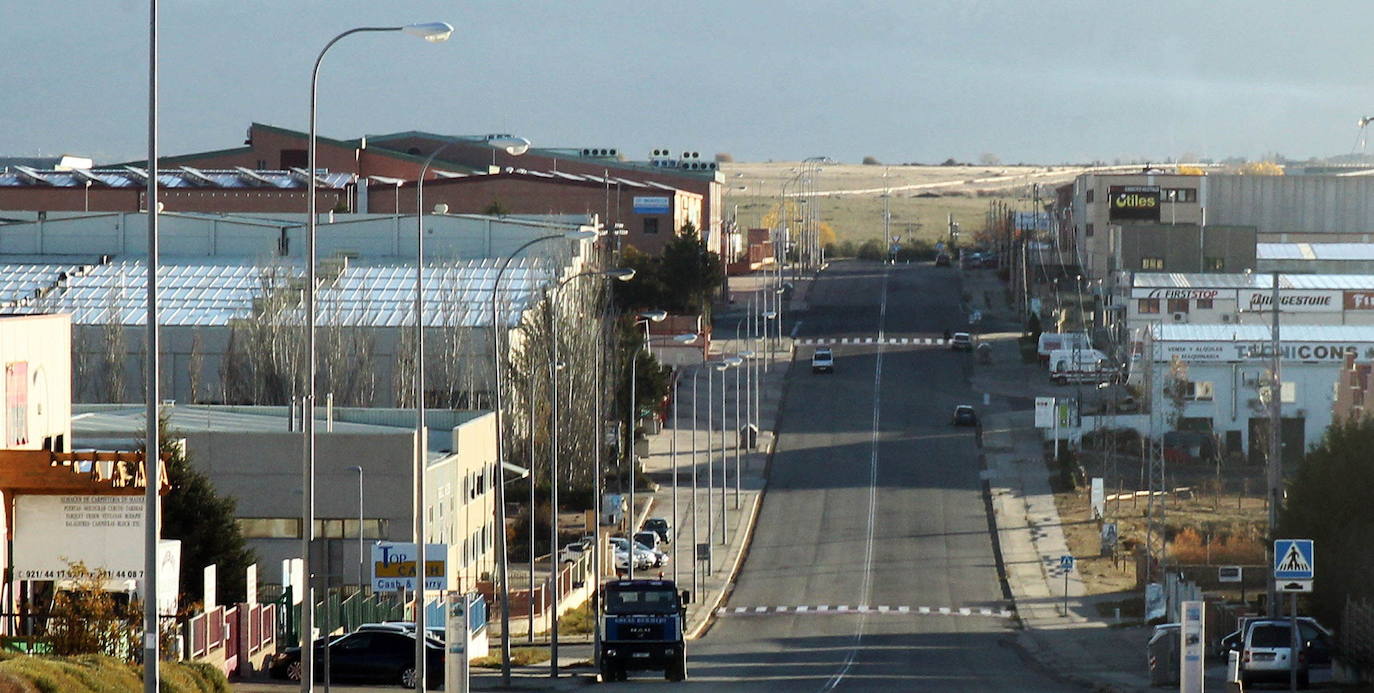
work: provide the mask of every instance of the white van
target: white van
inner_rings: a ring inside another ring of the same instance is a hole
[[[1051,351],[1049,358],[1049,377],[1052,382],[1062,385],[1072,382],[1099,383],[1112,381],[1118,372],[1104,353],[1089,348]]]
[[[1089,349],[1091,347],[1084,333],[1074,332],[1076,333],[1042,333],[1038,339],[1037,352],[1042,365],[1049,362],[1051,352],[1058,350],[1071,350],[1077,348],[1081,350]]]

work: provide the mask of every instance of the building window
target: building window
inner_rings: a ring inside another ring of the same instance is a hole
[[[1094,202],[1095,194],[1094,196],[1095,190],[1091,188],[1086,191],[1085,199],[1086,203],[1090,204]]]
[[[1282,381],[1280,389],[1281,403],[1288,404],[1296,403],[1297,399],[1296,390],[1296,383],[1292,381]]]
[[[337,518],[335,519],[315,519],[316,536],[325,539],[358,539],[358,518]],[[363,522],[364,539],[382,539],[385,535],[386,520],[365,518]]]
[[[1167,188],[1162,190],[1160,196],[1161,202],[1193,203],[1197,202],[1197,190],[1194,188]]]
[[[1203,264],[1203,272],[1224,272],[1225,263],[1223,257],[1205,257]]]
[[[1138,312],[1142,314],[1158,314],[1160,311],[1160,300],[1153,298],[1138,299]]]
[[[1094,234],[1094,224],[1090,222],[1085,225],[1085,237],[1092,237]]]
[[[659,218],[644,218],[643,232],[646,234],[657,234],[659,231]]]
[[[1194,382],[1188,382],[1185,397],[1187,400],[1198,401],[1212,401],[1214,396],[1214,390],[1213,383],[1209,381],[1198,381]]]
[[[281,538],[298,539],[301,535],[301,522],[299,518],[236,518],[236,523],[240,530],[241,535],[246,539],[272,539]]]
[[[1168,299],[1168,311],[1171,313],[1185,313],[1189,312],[1189,304],[1188,299]]]
[[[285,170],[293,168],[304,168],[308,166],[308,154],[307,149],[282,149],[280,152],[280,169]]]
[[[1164,259],[1161,257],[1143,257],[1141,260],[1141,270],[1164,270]]]
[[[1195,307],[1200,310],[1209,310],[1213,308],[1213,299],[1208,298],[1206,299],[1197,299]]]

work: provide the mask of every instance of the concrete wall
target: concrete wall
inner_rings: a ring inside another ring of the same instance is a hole
[[[0,315],[0,449],[70,449],[71,357],[71,334],[70,315]]]
[[[1248,227],[1199,226],[1190,224],[1122,224],[1110,226],[1112,247],[1111,269],[1192,273],[1207,272],[1237,272],[1254,268],[1256,251],[1255,244],[1255,229]],[[1144,268],[1141,260],[1148,257],[1163,258],[1163,268]],[[1221,259],[1222,265],[1220,269],[1209,268],[1206,263],[1209,258]]]

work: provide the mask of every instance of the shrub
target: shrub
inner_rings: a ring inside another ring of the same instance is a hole
[[[26,656],[11,654],[0,660],[0,693],[137,693],[142,690],[142,668],[109,656],[87,655],[73,657]],[[161,666],[160,689],[169,693],[229,693],[230,689],[223,673],[210,664],[202,662],[163,662]]]
[[[876,157],[870,156],[864,156],[862,160],[862,165],[881,165],[881,163]]]

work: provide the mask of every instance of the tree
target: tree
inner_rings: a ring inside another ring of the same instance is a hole
[[[1244,175],[1282,176],[1285,172],[1283,166],[1271,161],[1261,161],[1257,162],[1248,162],[1243,164],[1238,168],[1237,173]]]
[[[112,578],[107,570],[91,570],[82,563],[69,564],[69,587],[55,594],[48,616],[43,640],[49,645],[52,655],[63,656],[99,654],[126,658],[138,651],[141,631],[141,607],[137,601],[121,602],[110,592],[106,590],[106,583]]]
[[[1325,623],[1338,623],[1347,598],[1374,598],[1374,585],[1368,578],[1374,571],[1374,551],[1368,543],[1368,537],[1374,536],[1374,504],[1369,503],[1369,489],[1374,487],[1374,465],[1369,465],[1369,451],[1374,448],[1374,417],[1358,416],[1332,423],[1322,440],[1302,458],[1288,486],[1286,501],[1281,509],[1276,538],[1312,538],[1322,555],[1335,558],[1321,562],[1311,598],[1312,614]]]
[[[717,254],[709,250],[699,236],[695,227],[689,222],[682,227],[680,232],[665,248],[660,259],[661,280],[665,290],[664,300],[666,304],[659,307],[671,312],[708,313],[711,299],[724,277],[724,266]]]
[[[881,165],[881,163],[876,157],[872,156],[864,156],[861,163],[864,165]]]
[[[235,519],[236,502],[233,498],[219,496],[208,478],[193,466],[189,455],[183,446],[175,443],[177,432],[171,429],[166,413],[161,413],[158,423],[165,456],[170,456],[166,464],[169,489],[162,499],[163,510],[162,537],[166,539],[178,539],[182,541],[180,580],[186,602],[203,599],[202,572],[204,567],[213,564],[217,566],[217,588],[220,601],[230,603],[244,600],[246,592],[246,568],[255,561],[254,554],[246,545]]]
[[[730,153],[726,152],[720,152],[715,154],[715,161],[718,163],[734,163],[734,158]]]
[[[996,154],[990,153],[982,153],[979,158],[980,163],[985,166],[996,166],[1001,164],[1001,160]]]

